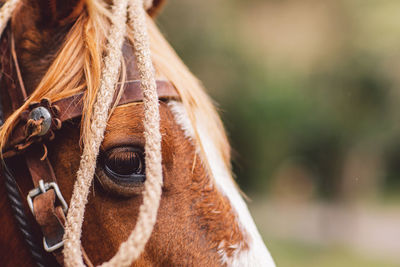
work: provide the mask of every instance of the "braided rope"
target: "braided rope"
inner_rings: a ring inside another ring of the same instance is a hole
[[[116,255],[108,262],[102,264],[102,266],[128,266],[140,256],[152,232],[155,223],[161,195],[162,178],[161,155],[161,135],[159,129],[159,112],[154,69],[151,60],[149,38],[147,33],[144,4],[143,0],[131,0],[129,7],[130,23],[133,31],[134,45],[144,98],[144,117],[146,164],[146,179],[142,205],[140,206],[138,220],[134,229],[126,241],[122,243]],[[84,210],[90,185],[93,178],[99,147],[104,136],[108,112],[114,94],[114,90],[120,65],[119,58],[110,56],[120,54],[123,36],[122,32],[125,32],[126,9],[127,5],[126,0],[121,0],[115,4],[113,15],[115,20],[110,33],[120,32],[122,36],[117,34],[110,36],[109,57],[112,59],[106,58],[102,84],[94,108],[93,118],[90,136],[87,139],[81,161],[67,219],[64,254],[66,266],[84,266],[80,246],[80,241]],[[111,46],[116,43],[119,46]]]
[[[25,209],[18,186],[13,176],[10,171],[7,167],[3,161],[2,167],[3,169],[3,173],[5,180],[4,181],[11,207],[18,226],[27,244],[31,254],[38,267],[44,267],[49,265],[43,257],[43,247],[42,243],[37,240],[26,216]]]
[[[112,11],[113,19],[108,39],[107,54],[104,60],[105,65],[102,74],[102,80],[93,109],[93,118],[88,136],[85,139],[84,147],[71,200],[66,225],[64,238],[65,242],[63,251],[65,265],[73,267],[80,266],[84,266],[82,259],[82,253],[80,248],[82,227],[84,212],[87,201],[89,189],[95,173],[96,161],[98,154],[100,145],[103,139],[108,117],[108,113],[110,109],[114,95],[116,84],[118,80],[122,54],[121,50],[126,30],[127,0],[115,0]]]
[[[129,8],[130,24],[133,31],[134,45],[144,98],[144,126],[146,162],[146,176],[145,189],[143,193],[143,202],[140,207],[138,219],[135,227],[126,241],[122,243],[116,255],[108,262],[101,266],[130,266],[132,262],[138,258],[144,249],[146,244],[152,233],[155,224],[161,196],[162,178],[161,153],[161,136],[159,128],[159,121],[160,121],[154,69],[152,63],[150,51],[150,42],[148,37],[145,17],[146,15],[143,6],[143,0],[131,0]]]
[[[3,32],[16,7],[19,4],[20,0],[9,0],[1,7],[0,12],[0,37]]]

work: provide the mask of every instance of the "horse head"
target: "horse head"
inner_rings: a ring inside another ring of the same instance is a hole
[[[195,77],[189,72],[159,32],[152,19],[162,1],[154,1],[146,19],[156,80],[158,84],[163,184],[156,222],[146,246],[132,266],[274,266],[273,262],[260,236],[245,204],[231,176],[229,146],[220,120],[210,100]],[[7,119],[0,133],[4,152],[26,113],[42,105],[58,113],[63,100],[79,96],[79,100],[67,104],[79,106],[83,116],[58,117],[57,127],[51,129],[51,136],[34,142],[19,144],[17,153],[13,143],[13,155],[6,159],[7,166],[12,171],[23,194],[27,194],[32,187],[32,160],[28,155],[50,162],[58,187],[67,203],[71,200],[82,153],[82,144],[93,120],[91,116],[104,65],[102,59],[106,48],[107,34],[110,29],[109,4],[102,1],[68,0],[24,0],[16,8],[9,25],[2,37],[6,47],[10,44],[10,53],[5,55],[10,61],[14,52],[20,86],[24,87],[26,98],[16,108],[13,93],[16,81],[3,76],[1,91],[3,111]],[[85,253],[92,263],[97,265],[112,258],[135,227],[142,202],[146,179],[144,112],[145,106],[140,97],[134,98],[126,92],[136,94],[140,78],[132,35],[130,27],[122,48],[123,62],[119,77],[119,87],[114,105],[110,114],[97,160],[95,178],[91,185],[84,217],[81,241]],[[61,109],[62,116],[75,107],[67,106]],[[1,214],[2,221],[7,221],[10,213],[6,211]],[[8,236],[14,235],[16,230],[12,226]],[[4,261],[12,263],[11,256]],[[21,245],[16,239],[14,247]],[[37,135],[33,130],[30,135]]]

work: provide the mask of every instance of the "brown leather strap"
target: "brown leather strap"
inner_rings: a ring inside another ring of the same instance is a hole
[[[67,120],[73,119],[81,116],[82,112],[83,104],[83,92],[57,101],[53,103],[60,108],[60,120],[63,122]],[[119,101],[118,105],[128,104],[129,103],[143,101],[143,94],[141,89],[139,80],[133,80],[125,83],[124,91]],[[173,99],[179,99],[179,96],[174,86],[170,82],[161,80],[156,81],[157,86],[157,90],[158,96],[160,100]]]
[[[55,193],[53,189],[50,190],[36,198],[38,200],[34,204],[35,213],[35,217],[37,222],[41,227],[46,244],[49,247],[55,245],[63,239],[64,231],[64,227],[66,222],[66,218],[63,210],[61,206],[55,206]],[[64,263],[63,247],[57,249],[52,252],[55,258],[62,267]],[[88,267],[93,267],[93,265],[86,253],[83,247],[81,246],[84,261]]]
[[[75,95],[62,99],[53,103],[53,105],[59,107],[60,120],[62,122],[76,118],[81,116],[83,107],[83,92]],[[16,147],[18,145],[24,143],[26,139],[25,132],[25,124],[21,121],[14,129],[10,139],[6,148],[3,152],[3,157],[6,158],[12,157],[20,152]],[[140,85],[140,80],[127,81],[125,88],[118,105],[128,104],[129,103],[138,102],[143,100],[143,94]],[[158,96],[160,100],[175,99],[179,99],[179,96],[174,86],[169,81],[156,80]]]
[[[30,173],[35,188],[39,186],[39,181],[42,180],[46,183],[52,182],[56,182],[56,178],[52,167],[47,157],[43,160],[41,160],[43,153],[43,148],[40,144],[35,144],[25,152],[26,163]]]
[[[52,247],[62,241],[64,233],[64,229],[63,222],[60,216],[62,216],[63,212],[62,208],[59,206],[55,207],[56,195],[53,188],[41,194],[34,198],[33,202],[34,216],[42,231],[44,237],[45,237],[44,241],[48,247]],[[57,209],[60,212],[56,212]]]
[[[56,194],[54,189],[49,189],[33,198],[33,214],[43,234],[44,239],[43,240],[47,247],[52,247],[61,242],[63,238],[65,218],[61,205],[56,205]],[[42,179],[44,183],[56,182],[54,171],[47,157],[42,161],[39,156],[43,153],[40,144],[34,144],[33,146],[26,150],[25,159],[29,171],[35,188],[40,188],[40,182]],[[63,259],[61,249],[59,249],[52,252],[58,262],[62,265],[63,263]]]

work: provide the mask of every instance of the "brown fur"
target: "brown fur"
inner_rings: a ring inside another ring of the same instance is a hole
[[[222,266],[218,250],[222,248],[229,257],[234,250],[231,246],[240,245],[246,250],[246,237],[239,228],[233,211],[228,200],[219,192],[199,156],[195,153],[196,149],[191,141],[186,138],[180,127],[175,121],[171,112],[165,103],[160,104],[164,185],[156,226],[143,254],[132,266]],[[128,198],[115,195],[104,189],[96,179],[91,189],[88,205],[86,209],[82,241],[86,251],[93,263],[99,264],[111,258],[117,251],[120,243],[125,240],[134,227],[141,202],[140,194]],[[33,18],[16,27],[15,35],[17,43],[17,50],[24,79],[30,93],[40,80],[60,45],[68,25],[61,26],[60,36],[51,40],[51,34],[58,26],[43,32],[37,26],[33,8],[25,7],[20,11]],[[62,130],[56,134],[56,139],[48,145],[48,156],[53,165],[61,190],[68,203],[71,197],[76,174],[79,164],[81,149],[79,145],[80,135],[79,121],[64,124]],[[117,107],[110,118],[101,149],[104,151],[116,146],[129,145],[144,146],[143,127],[143,104],[139,104]],[[3,256],[0,262],[21,266],[33,266],[22,239],[15,226],[9,209],[1,198],[1,209],[0,218],[8,231],[0,236],[2,248],[12,239],[7,249],[11,252]],[[23,159],[19,158],[10,165],[19,177],[25,177],[25,180],[17,181],[24,196],[33,187],[25,168],[21,163]],[[5,190],[0,183],[0,193]],[[223,240],[225,245],[219,247]],[[102,166],[97,166],[99,172]],[[2,91],[2,96],[7,92]]]

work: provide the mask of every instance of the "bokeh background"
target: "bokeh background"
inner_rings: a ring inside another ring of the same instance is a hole
[[[234,150],[234,167],[238,183],[252,200],[249,205],[263,238],[278,266],[314,267],[335,266],[339,267],[354,266],[400,266],[400,99],[400,0],[203,0],[199,1],[169,0],[163,13],[158,19],[159,26],[178,53],[203,83],[218,105]]]

